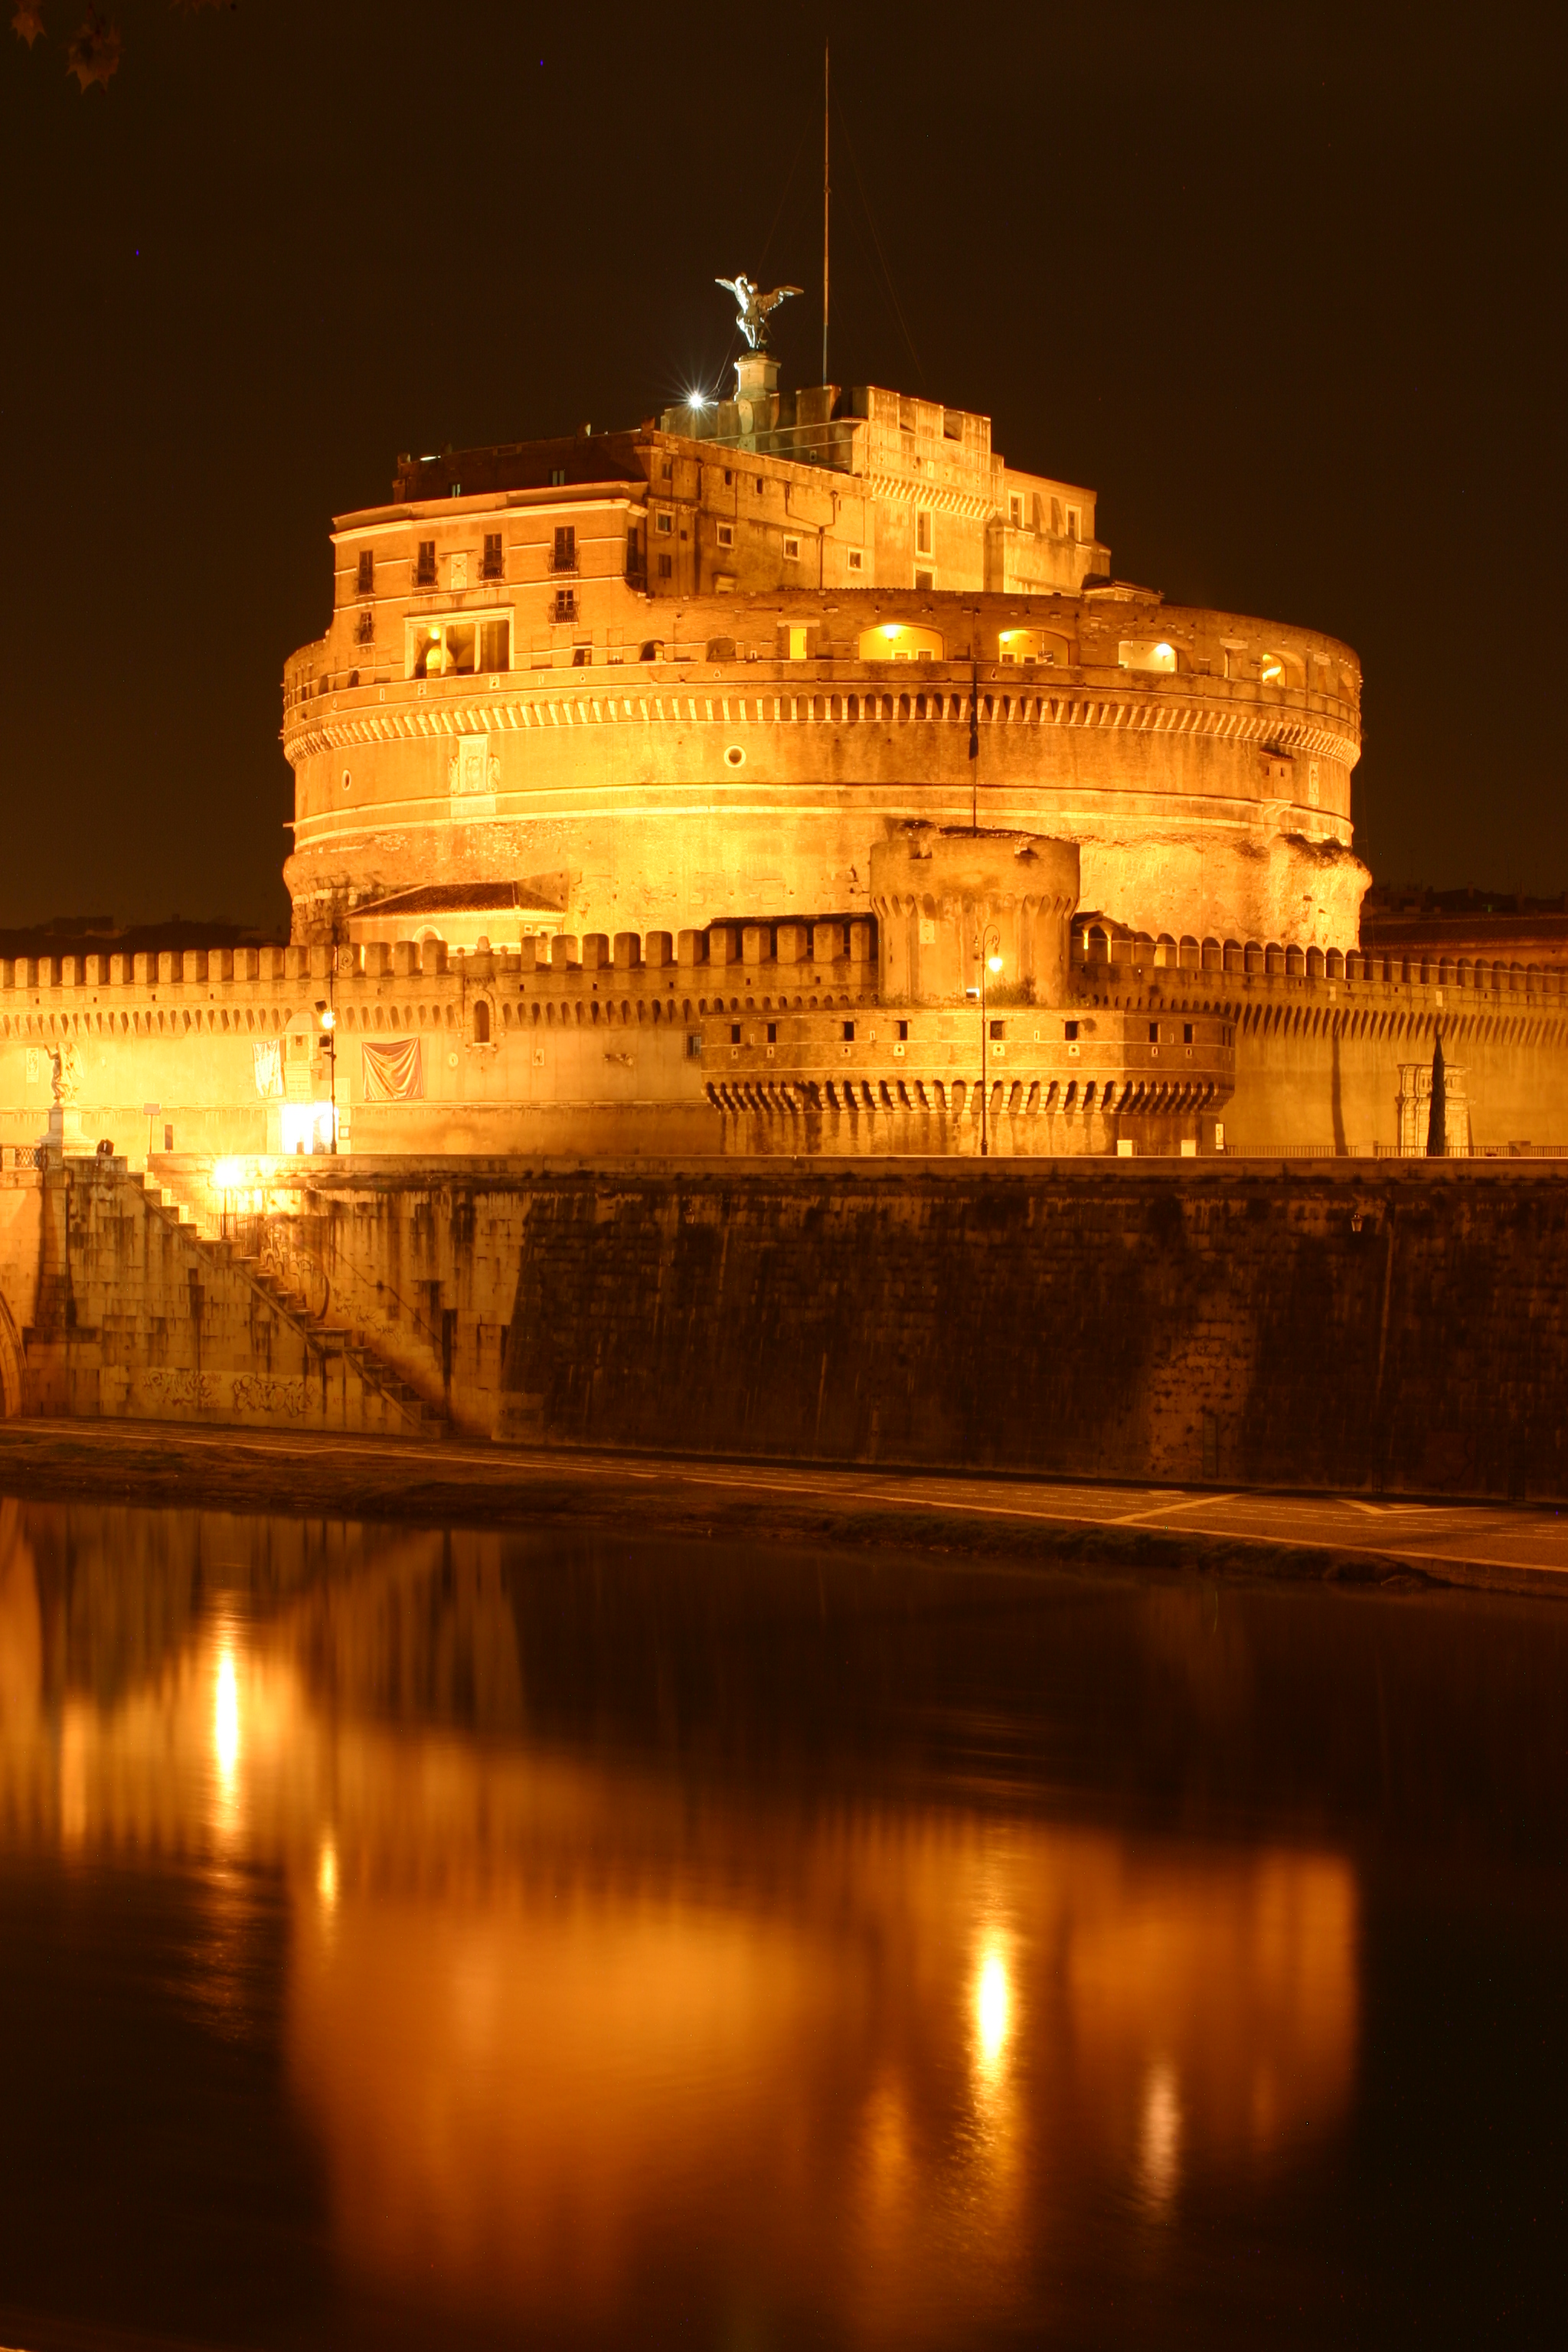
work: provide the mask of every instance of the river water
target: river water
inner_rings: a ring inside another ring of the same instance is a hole
[[[1185,1576],[1016,1575],[911,1560],[2,1502],[0,1526],[0,2340],[26,2347],[629,2345],[724,2347],[1520,2343],[1559,2339],[1568,2176],[1567,1609],[1550,1603],[1327,1586],[1252,1586]]]

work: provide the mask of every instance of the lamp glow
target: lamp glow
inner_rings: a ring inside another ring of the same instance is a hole
[[[239,1712],[236,1664],[232,1645],[225,1641],[218,1656],[215,1699],[213,1733],[215,1756],[219,1776],[226,1790],[232,1787],[237,1764],[240,1740]]]
[[[244,1185],[246,1173],[243,1161],[233,1158],[221,1158],[214,1163],[211,1179],[213,1186],[219,1191],[228,1192],[239,1189]]]
[[[984,1958],[975,1987],[974,2004],[981,2061],[988,2072],[995,2067],[1009,2032],[1011,2000],[1006,1967],[1001,1954],[992,1948]]]
[[[1000,973],[1004,967],[1003,958],[998,954],[994,954],[987,959],[987,968],[993,975]]]

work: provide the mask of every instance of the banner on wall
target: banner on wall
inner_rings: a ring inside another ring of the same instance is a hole
[[[363,1044],[363,1098],[368,1103],[420,1099],[425,1094],[420,1038],[409,1037],[394,1044],[367,1043]]]
[[[277,1038],[253,1041],[253,1057],[256,1091],[260,1097],[281,1097],[284,1091],[281,1057],[281,1041]]]

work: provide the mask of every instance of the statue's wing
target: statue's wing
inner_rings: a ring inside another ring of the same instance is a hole
[[[767,294],[758,296],[758,308],[764,312],[770,311],[785,299],[799,294],[804,290],[797,286],[786,285],[775,289]]]
[[[717,278],[715,282],[731,292],[743,307],[743,299],[741,295],[739,287],[736,281],[722,278]]]

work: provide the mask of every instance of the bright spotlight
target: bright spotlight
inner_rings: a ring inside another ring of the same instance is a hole
[[[211,1180],[214,1187],[225,1192],[240,1189],[245,1183],[245,1166],[240,1160],[224,1157],[214,1163]]]

